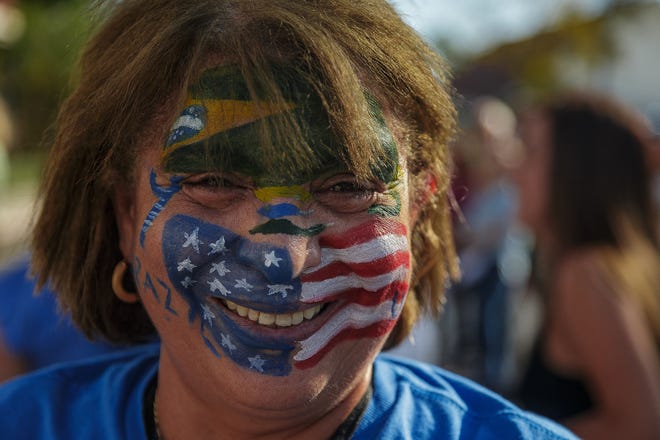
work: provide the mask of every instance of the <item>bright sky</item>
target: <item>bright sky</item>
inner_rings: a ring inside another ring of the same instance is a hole
[[[404,19],[430,42],[439,38],[449,40],[454,49],[473,52],[485,49],[495,44],[522,38],[531,34],[560,17],[566,9],[579,11],[588,14],[598,14],[603,8],[608,0],[435,0],[389,0],[402,15]]]

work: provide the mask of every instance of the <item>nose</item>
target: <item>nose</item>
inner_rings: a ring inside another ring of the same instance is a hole
[[[321,262],[321,255],[322,255],[320,246],[318,236],[310,238],[307,242],[306,252],[305,255],[305,259],[302,265],[301,273],[308,269],[318,266]]]
[[[321,261],[321,252],[318,237],[314,236],[308,237],[285,234],[279,234],[270,238],[267,242],[257,242],[250,240],[242,240],[238,247],[238,259],[243,263],[256,269],[271,283],[288,283],[301,275],[306,269],[317,266]]]
[[[283,234],[279,234],[270,238],[282,246],[286,251],[290,258],[291,270],[291,274],[292,278],[298,278],[304,271],[319,265],[321,261],[321,252],[318,235],[306,236]]]
[[[254,260],[250,264],[260,270],[270,282],[288,282],[297,277],[307,269],[318,265],[321,261],[321,252],[318,237],[326,227],[324,224],[316,222],[312,211],[308,211],[311,194],[302,186],[288,186],[286,187],[265,187],[255,191],[255,195],[264,204],[257,210],[264,221],[248,231],[250,234],[260,236],[254,241],[258,242],[260,247],[264,246],[268,247],[268,243],[273,245],[270,251],[266,249],[258,252],[245,252],[243,256]]]

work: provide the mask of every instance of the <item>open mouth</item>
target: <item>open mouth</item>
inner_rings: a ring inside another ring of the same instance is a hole
[[[260,325],[270,327],[289,327],[301,324],[304,320],[310,320],[316,317],[323,309],[323,304],[318,304],[302,310],[294,312],[277,314],[263,312],[246,307],[225,299],[220,300],[228,309],[236,314]]]

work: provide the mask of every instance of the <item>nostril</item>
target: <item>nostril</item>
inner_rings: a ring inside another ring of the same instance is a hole
[[[305,260],[303,267],[303,271],[307,269],[315,267],[321,264],[321,250],[317,240],[310,240],[307,248],[305,252],[306,255]]]

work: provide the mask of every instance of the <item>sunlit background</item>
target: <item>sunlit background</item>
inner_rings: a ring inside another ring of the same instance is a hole
[[[660,1],[556,0],[391,0],[393,4],[410,24],[420,32],[428,42],[447,58],[454,72],[459,106],[483,95],[497,96],[515,108],[533,98],[567,87],[588,87],[606,90],[639,109],[660,129],[660,85],[658,80],[660,36]],[[79,46],[87,34],[89,19],[87,14],[88,0],[0,0],[0,263],[23,249],[44,152],[40,145],[59,103],[69,87],[68,80]]]

